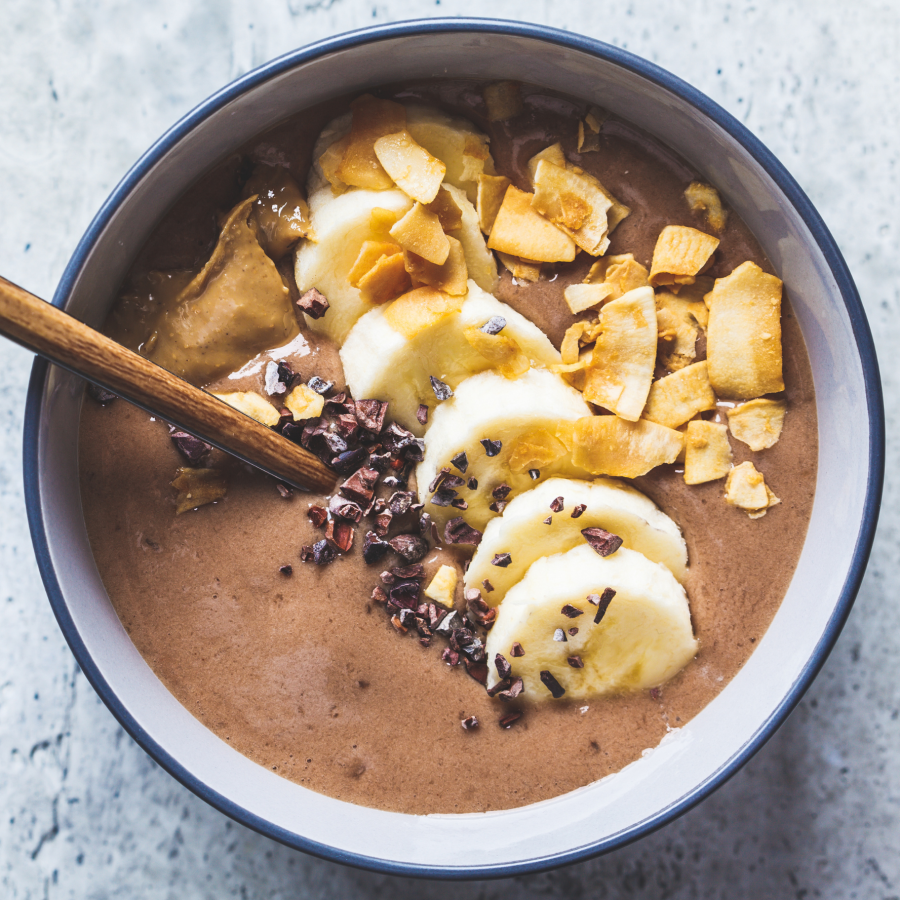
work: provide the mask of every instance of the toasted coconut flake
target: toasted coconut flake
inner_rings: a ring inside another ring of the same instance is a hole
[[[408,291],[412,285],[405,264],[405,260],[402,254],[396,253],[391,255],[379,258],[369,271],[359,279],[357,285],[362,300],[377,305],[386,303],[398,297]]]
[[[506,269],[518,280],[533,283],[539,281],[541,272],[541,263],[536,263],[516,257],[497,251],[497,256]]]
[[[643,475],[659,465],[674,462],[682,447],[684,436],[679,432],[643,419],[636,422],[630,422],[615,416],[592,416],[576,420],[574,430],[573,464],[594,474],[633,478]]]
[[[650,389],[643,415],[647,419],[674,429],[688,421],[698,413],[715,407],[716,399],[709,383],[707,363],[703,361],[686,367],[653,383]]]
[[[332,191],[335,195],[340,195],[348,189],[348,185],[339,178],[338,171],[344,156],[350,144],[350,135],[348,134],[331,144],[319,158],[319,164],[325,177],[331,185]]]
[[[392,242],[365,240],[362,245],[358,256],[348,275],[348,279],[352,287],[358,287],[360,279],[364,277],[382,257],[394,255],[400,253],[402,248],[396,243]]]
[[[608,246],[608,231],[607,212],[612,204],[605,194],[590,179],[541,159],[536,168],[534,178],[535,192],[530,203],[536,210],[568,233],[580,248],[595,256],[604,252]]]
[[[206,468],[184,468],[176,469],[176,476],[170,485],[177,491],[176,502],[176,516],[201,506],[221,500],[225,496],[227,489],[227,481],[224,473],[217,470]]]
[[[612,297],[614,290],[612,286],[607,284],[573,284],[565,288],[564,297],[572,313],[576,314],[598,306]]]
[[[278,410],[258,393],[251,391],[246,392],[213,393],[214,396],[246,415],[269,427],[277,425],[280,419]]]
[[[441,565],[429,585],[424,588],[424,595],[447,609],[453,609],[455,605],[455,596],[458,579],[458,574],[456,568],[446,565]]]
[[[558,438],[545,429],[535,428],[525,432],[518,437],[512,447],[508,462],[510,470],[515,473],[519,473],[533,469],[539,469],[549,465],[561,458],[568,452],[565,444]]]
[[[583,321],[574,322],[566,331],[560,349],[562,363],[567,366],[575,364],[579,362],[580,350],[580,342],[589,324]]]
[[[758,451],[772,447],[779,439],[783,426],[786,410],[786,402],[782,400],[754,399],[726,412],[732,435],[749,446],[751,450]]]
[[[611,235],[615,229],[631,212],[630,208],[615,198],[602,184],[596,177],[579,169],[578,174],[590,183],[604,195],[611,205],[607,212],[607,219],[608,235]]]
[[[380,137],[405,130],[406,122],[406,112],[403,106],[395,102],[376,98],[370,95],[363,95],[351,103],[352,119],[348,145],[342,157],[335,174],[340,181],[347,185],[376,190],[385,190],[393,187],[393,180],[380,163],[375,152],[374,144]]]
[[[450,250],[449,240],[442,229],[439,217],[417,202],[390,230],[390,234],[403,248],[412,252],[436,265],[443,265],[447,260]]]
[[[785,390],[782,375],[781,307],[782,283],[777,277],[767,274],[755,264],[748,261],[735,269],[729,276],[717,280],[713,289],[706,297],[709,313],[707,348],[710,382],[718,396],[729,399],[751,399]]]
[[[305,384],[300,384],[291,391],[284,400],[284,404],[291,414],[294,421],[314,418],[321,415],[324,407],[325,398]]]
[[[531,205],[532,194],[521,191],[513,185],[510,185],[495,219],[488,243],[488,248],[538,262],[572,261],[576,252],[576,244],[568,235],[537,212]]]
[[[590,152],[595,152],[599,151],[599,138],[598,133],[589,128],[586,121],[578,121],[577,151],[582,154]]]
[[[585,116],[584,121],[589,130],[596,134],[600,132],[603,124],[609,116],[608,111],[596,105],[592,105]]]
[[[562,168],[565,168],[567,164],[565,155],[561,144],[557,142],[547,147],[538,153],[529,160],[528,165],[529,172],[533,183],[537,167],[540,162],[544,160]]]
[[[700,420],[695,420],[688,423],[685,434],[685,460],[684,479],[686,484],[695,485],[719,479],[728,475],[732,468],[732,453],[727,434],[727,427],[723,424]]]
[[[530,367],[530,360],[521,349],[519,345],[513,338],[501,333],[491,335],[474,326],[469,326],[464,330],[464,335],[469,344],[506,378],[515,379],[527,372]]]
[[[468,271],[466,265],[464,250],[462,244],[453,237],[447,236],[450,247],[450,251],[444,265],[438,266],[410,251],[404,251],[404,265],[415,286],[427,285],[454,296],[461,296],[467,294]]]
[[[725,499],[727,503],[747,511],[751,518],[758,518],[764,515],[768,509],[780,503],[780,499],[776,497],[766,484],[763,476],[749,460],[730,470],[726,483]]]
[[[384,318],[388,325],[408,339],[412,338],[422,331],[429,328],[446,316],[458,312],[462,308],[463,298],[449,295],[430,287],[421,287],[404,294],[386,308]]]
[[[724,230],[727,218],[727,213],[723,207],[718,191],[710,185],[694,181],[685,189],[684,194],[692,212],[697,213],[705,211],[707,225],[718,234]]]
[[[415,141],[410,133],[405,129],[396,133],[385,135],[374,141],[374,152],[379,162],[398,187],[414,200],[427,204],[435,200],[446,173],[446,166]]]
[[[696,357],[696,342],[700,332],[705,331],[708,323],[708,310],[701,295],[711,289],[713,280],[700,275],[695,284],[682,289],[678,295],[665,291],[656,294],[658,337],[659,341],[658,352],[660,364],[673,373],[691,364]],[[699,288],[700,299],[694,299],[692,295]]]
[[[514,81],[502,81],[484,86],[482,92],[487,110],[487,117],[490,122],[504,121],[512,118],[522,112],[523,107],[519,83]]]
[[[438,216],[441,226],[445,233],[458,231],[462,226],[462,210],[447,187],[441,186],[434,200],[427,204],[427,210]]]
[[[584,281],[584,285],[606,285],[609,289],[609,299],[618,299],[625,294],[639,287],[649,286],[649,274],[646,268],[636,261],[632,253],[603,257],[593,264]]]
[[[485,235],[489,235],[504,198],[506,191],[510,184],[510,180],[506,177],[501,175],[495,176],[481,174],[478,179],[476,205],[480,228]]]
[[[680,286],[692,284],[697,276],[709,262],[719,243],[718,239],[701,231],[685,226],[666,226],[660,234],[655,247],[649,279],[653,286],[672,285],[673,292],[677,293]]]
[[[608,409],[625,419],[635,422],[641,416],[652,381],[656,358],[657,340],[656,308],[652,288],[635,289],[618,300],[608,302],[601,311],[600,320],[602,331],[595,345],[590,366],[586,373],[585,387],[583,392],[585,399]]]

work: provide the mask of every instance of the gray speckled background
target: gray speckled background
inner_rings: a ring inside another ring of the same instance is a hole
[[[898,565],[898,450],[900,311],[898,119],[900,115],[900,6],[894,2],[819,0],[675,0],[494,1],[402,0],[368,3],[357,0],[154,0],[126,5],[107,0],[4,0],[0,9],[0,273],[49,299],[83,229],[114,185],[153,139],[206,96],[249,69],[298,45],[358,26],[421,16],[486,14],[556,25],[601,38],[658,62],[710,95],[760,136],[796,176],[831,227],[857,280],[883,362],[888,418],[888,478],[881,524],[868,574],[844,634],[818,680],[788,722],[754,760],[713,797],[672,825],[621,852],[550,874],[462,886],[376,876],[304,857],[234,824],[179,786],[124,734],[80,674],[46,603],[27,536],[20,462],[22,415],[31,356],[0,342],[0,894],[4,898],[149,898],[155,900],[370,897],[597,898],[895,898],[900,896],[900,625],[895,582]]]

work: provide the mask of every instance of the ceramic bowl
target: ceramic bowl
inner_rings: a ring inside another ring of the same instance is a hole
[[[400,874],[467,879],[535,871],[613,849],[668,822],[704,798],[752,756],[795,705],[832,648],[861,581],[875,526],[883,471],[883,415],[876,358],[861,304],[844,261],[823,222],[794,180],[763,145],[729,114],[686,83],[630,53],[572,34],[532,25],[482,20],[449,19],[405,23],[346,34],[296,51],[250,73],[211,97],[171,129],[144,155],[113,192],[82,238],[56,292],[54,303],[96,327],[101,323],[132,260],[167,208],[194,180],[256,134],[315,103],[389,82],[447,75],[527,81],[597,103],[652,134],[687,159],[749,226],[784,281],[808,347],[818,401],[819,461],[815,504],[800,562],[780,610],[751,658],[724,691],[670,739],[616,775],[546,802],[504,812],[417,817],[355,806],[307,790],[250,761],[204,727],[169,693],[141,657],[118,620],[97,572],[85,532],[77,473],[77,432],[84,385],[79,379],[37,360],[27,402],[25,449],[26,494],[34,545],[47,592],[63,632],[88,679],[127,732],[168,772],[217,809],[273,839],[328,859]]]

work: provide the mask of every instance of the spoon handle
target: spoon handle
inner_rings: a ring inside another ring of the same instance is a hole
[[[64,368],[112,392],[130,402],[295,487],[330,492],[336,484],[336,475],[311,453],[208,393],[192,385],[91,328],[59,309],[5,279],[0,276],[0,334]]]

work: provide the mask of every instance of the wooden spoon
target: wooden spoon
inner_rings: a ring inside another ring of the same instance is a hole
[[[314,455],[260,423],[87,326],[68,314],[8,281],[0,276],[0,334],[64,368],[295,487],[330,492],[334,489],[338,476]]]

